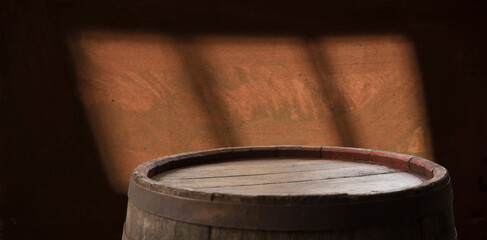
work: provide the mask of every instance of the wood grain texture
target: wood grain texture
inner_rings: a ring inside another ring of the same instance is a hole
[[[178,239],[197,240],[208,240],[209,232],[210,227],[206,226],[191,224],[173,220],[154,215],[138,208],[128,201],[125,229],[126,233],[131,240],[152,240],[156,239],[161,240],[174,240]]]
[[[201,188],[197,190],[230,194],[253,195],[253,196],[260,195],[290,196],[297,195],[320,194],[366,194],[383,193],[404,190],[422,183],[421,180],[407,173],[391,173],[389,174],[382,174],[354,177],[349,177],[311,181],[289,182],[270,184],[262,184],[246,186],[239,186],[239,185],[227,187]]]
[[[128,206],[125,231],[130,240],[150,240],[154,239],[167,240],[183,239],[194,240],[294,240],[316,240],[320,239],[329,240],[384,240],[388,239],[407,240],[453,240],[455,237],[455,232],[451,225],[444,215],[451,213],[451,208],[446,209],[438,213],[418,219],[414,219],[409,221],[363,228],[348,229],[311,232],[285,232],[252,230],[221,228],[185,223],[153,215],[138,208],[129,201]]]
[[[413,187],[424,182],[421,178],[412,174],[385,166],[367,163],[333,160],[274,159],[248,159],[244,160],[207,164],[180,168],[161,173],[153,177],[157,184],[163,185],[169,188],[201,191],[211,193],[246,195],[297,195],[330,194],[365,194],[386,192]]]

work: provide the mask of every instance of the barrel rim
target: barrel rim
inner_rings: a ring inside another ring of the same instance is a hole
[[[276,146],[254,146],[221,148],[177,154],[158,158],[140,165],[132,171],[131,179],[140,186],[161,193],[181,197],[205,200],[227,202],[283,204],[310,204],[376,201],[419,194],[430,191],[449,183],[450,179],[448,172],[445,168],[438,164],[423,158],[405,154],[386,151],[361,148],[322,146],[280,145]],[[283,157],[314,158],[344,160],[377,164],[411,172],[411,173],[425,177],[427,180],[416,186],[395,191],[361,194],[318,194],[285,196],[279,195],[265,195],[253,196],[245,195],[201,192],[202,191],[173,188],[158,184],[151,177],[162,172],[177,168],[193,165],[222,161],[237,160],[243,158],[267,158]]]
[[[174,155],[161,158],[142,164],[133,171],[129,186],[128,197],[133,206],[155,215],[183,222],[208,226],[241,229],[280,231],[314,231],[362,227],[408,221],[431,215],[451,206],[453,197],[449,175],[445,168],[428,160],[408,155],[384,151],[356,148],[293,146],[258,146],[252,147],[222,148]],[[407,189],[381,193],[349,195],[345,194],[328,195],[284,196],[275,195],[267,196],[247,196],[243,195],[199,193],[195,191],[183,191],[179,189],[171,189],[157,183],[150,178],[159,172],[196,163],[203,163],[220,159],[231,159],[259,157],[271,157],[288,156],[304,158],[346,159],[354,161],[369,162],[401,168],[430,178],[421,184]]]

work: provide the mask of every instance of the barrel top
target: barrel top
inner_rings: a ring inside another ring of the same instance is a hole
[[[141,165],[134,170],[131,179],[138,186],[167,195],[204,200],[230,202],[261,203],[307,203],[355,201],[379,200],[394,197],[400,197],[432,190],[438,186],[450,183],[447,171],[439,165],[425,159],[403,154],[369,149],[333,147],[285,146],[261,146],[254,147],[222,148],[181,154],[155,159]]]
[[[389,223],[391,218],[400,221],[428,215],[450,206],[452,198],[450,179],[446,169],[431,161],[408,155],[376,150],[353,148],[293,146],[264,146],[254,147],[223,148],[175,155],[156,159],[138,166],[132,173],[128,194],[129,200],[137,207],[158,216],[185,222],[219,227],[268,230],[302,231],[364,226],[371,222],[382,224]]]
[[[170,188],[212,193],[245,195],[249,196],[270,195],[279,195],[283,196],[317,194],[370,194],[387,192],[410,188],[419,185],[424,182],[424,178],[411,172],[377,164],[344,160],[338,160],[315,158],[279,158],[250,158],[202,164],[174,169],[157,174],[151,178],[158,184]]]

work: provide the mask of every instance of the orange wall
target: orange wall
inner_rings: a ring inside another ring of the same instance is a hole
[[[182,39],[160,34],[107,32],[85,30],[72,35],[69,44],[76,68],[77,86],[109,180],[115,192],[125,193],[130,173],[137,165],[156,157],[183,152],[226,146],[273,145],[281,144],[353,146],[389,150],[429,157],[433,156],[425,111],[422,86],[413,42],[402,35],[338,36],[308,40],[297,37],[200,36]]]

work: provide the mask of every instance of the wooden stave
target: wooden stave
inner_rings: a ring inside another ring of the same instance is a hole
[[[226,203],[179,197],[149,191],[131,181],[129,192],[129,200],[146,211],[157,215],[185,222],[219,227],[277,231],[307,231],[349,228],[402,221],[433,213],[451,204],[451,187],[449,183],[433,192],[381,201],[353,202],[337,204],[258,204],[236,203]],[[246,216],[241,216],[243,211]]]
[[[177,221],[155,215],[138,208],[129,202],[127,209],[127,221],[124,227],[122,240],[156,239],[163,240],[181,239],[196,240],[216,240],[239,239],[279,240],[282,239],[290,240],[305,239],[309,240],[328,239],[353,240],[385,239],[446,240],[450,240],[457,239],[456,232],[452,221],[447,221],[453,219],[451,207],[443,210],[438,213],[404,222],[399,222],[394,224],[378,225],[360,228],[322,231],[301,231],[287,232],[223,228],[193,224]],[[147,221],[151,223],[150,227],[140,225],[140,222]],[[134,217],[134,212],[138,212],[138,216]],[[446,214],[451,216],[442,216]]]

